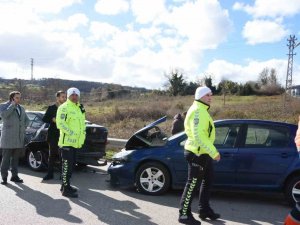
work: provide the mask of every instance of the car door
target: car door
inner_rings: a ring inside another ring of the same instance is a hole
[[[240,133],[240,129],[241,125],[239,124],[233,124],[230,122],[227,123],[215,124],[216,130],[216,138],[214,144],[218,150],[221,156],[221,160],[219,162],[215,162],[214,166],[215,176],[214,185],[219,186],[228,186],[235,185],[236,181],[236,160],[235,160],[238,149]]]
[[[170,160],[172,168],[175,174],[175,176],[173,179],[173,184],[176,186],[184,186],[186,181],[187,181],[188,171],[188,166],[186,161],[184,157],[184,145],[187,139],[187,138],[186,134],[182,133],[183,134],[177,134],[173,136],[176,141],[172,142],[172,143],[169,148],[170,149],[171,149],[169,153],[167,155],[167,160]],[[177,136],[179,137],[175,137],[176,136]]]
[[[236,158],[237,164],[237,184],[241,186],[258,187],[269,187],[278,185],[280,177],[288,168],[295,156],[296,152],[293,148],[296,148],[291,145],[290,131],[288,126],[264,124],[249,124],[245,127],[246,131],[245,142],[243,147],[239,148]]]

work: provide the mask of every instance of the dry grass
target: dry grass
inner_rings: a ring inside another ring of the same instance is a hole
[[[193,100],[193,96],[176,97],[160,96],[140,96],[142,97],[131,99],[125,99],[113,100],[97,103],[88,102],[84,103],[87,113],[87,119],[95,123],[103,125],[108,128],[110,137],[123,138],[129,138],[133,133],[147,124],[165,115],[169,118],[162,127],[166,133],[170,133],[172,121],[175,114],[187,111]],[[260,96],[227,96],[225,107],[223,104],[223,96],[215,96],[210,111],[211,115],[215,120],[222,119],[238,118],[243,119],[247,118],[254,119],[261,119],[278,121],[294,123],[298,123],[298,117],[300,114],[300,100],[292,98],[287,101],[284,106],[282,96],[272,96],[268,97]],[[38,103],[26,106],[27,109],[34,110],[45,110],[47,104]]]

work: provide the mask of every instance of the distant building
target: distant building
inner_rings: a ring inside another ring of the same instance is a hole
[[[294,85],[296,86],[292,86],[287,92],[291,94],[291,96],[296,97],[300,97],[300,85]]]

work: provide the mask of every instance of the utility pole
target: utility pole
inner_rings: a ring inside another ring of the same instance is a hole
[[[33,70],[34,60],[35,59],[31,58],[31,80],[33,80]]]
[[[286,77],[286,92],[290,92],[288,93],[291,94],[292,81],[293,69],[293,58],[296,53],[294,53],[294,49],[298,46],[299,46],[300,43],[296,43],[297,39],[295,36],[296,35],[290,35],[290,38],[286,41],[288,41],[289,53],[287,54],[288,56],[287,76]]]

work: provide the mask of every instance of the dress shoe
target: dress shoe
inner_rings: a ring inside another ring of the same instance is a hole
[[[21,179],[17,176],[14,177],[13,178],[12,176],[11,181],[18,183],[23,183],[23,180]]]
[[[7,178],[2,178],[3,181],[0,183],[3,185],[7,185],[8,183],[7,182]]]

